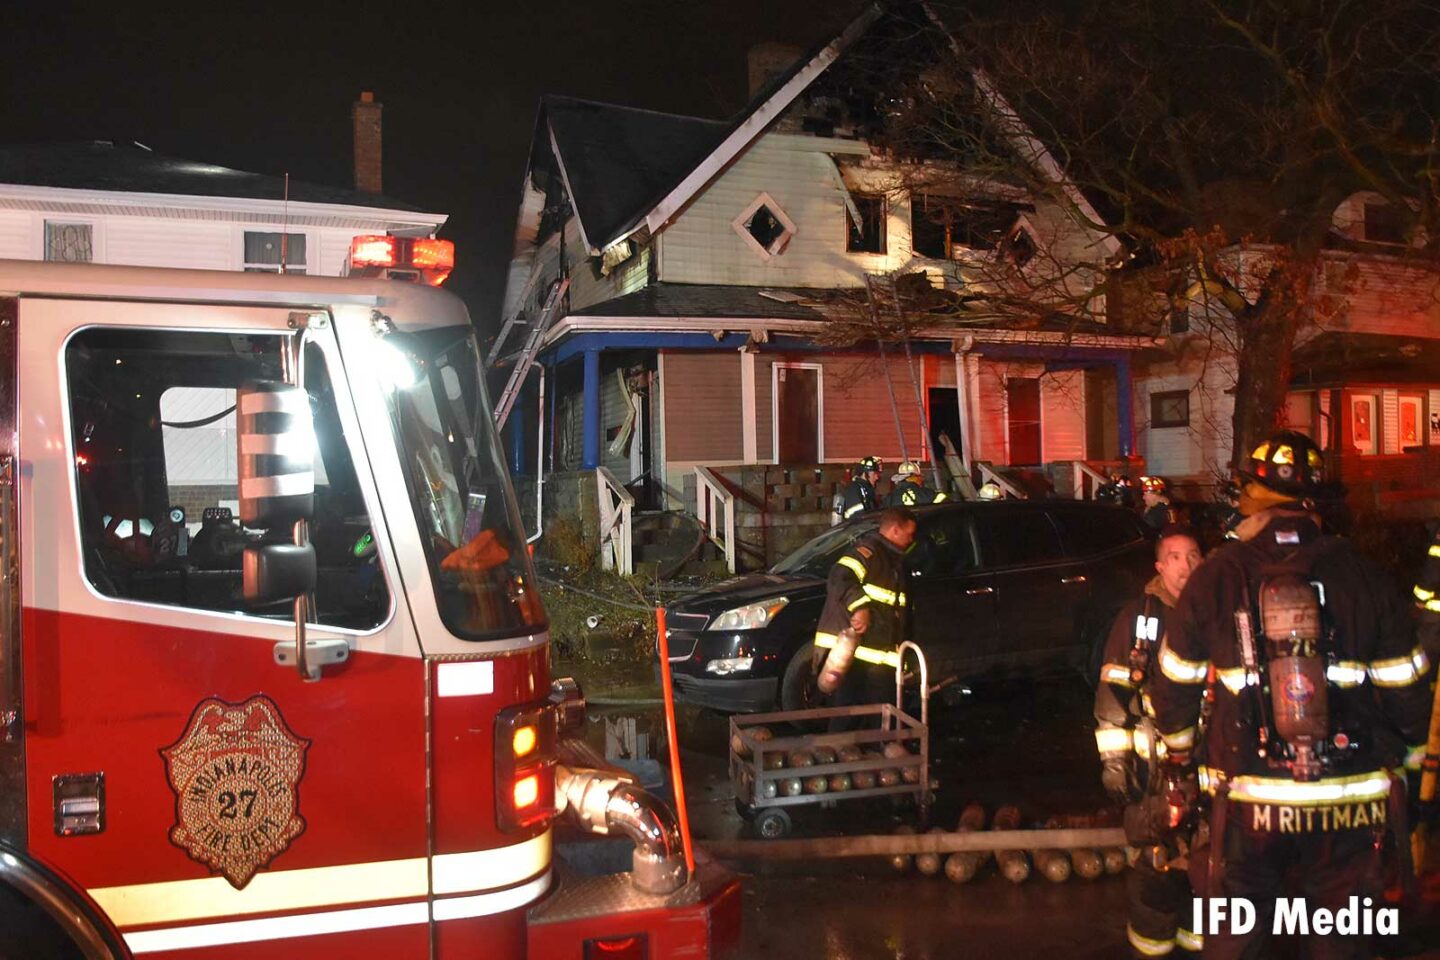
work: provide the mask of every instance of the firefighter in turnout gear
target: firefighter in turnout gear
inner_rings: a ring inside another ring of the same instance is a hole
[[[1186,528],[1173,526],[1163,529],[1156,545],[1156,576],[1146,585],[1142,597],[1126,605],[1117,616],[1107,639],[1095,702],[1096,740],[1103,768],[1102,780],[1108,794],[1126,807],[1124,819],[1133,867],[1127,874],[1128,938],[1135,957],[1198,953],[1202,942],[1198,933],[1190,930],[1192,895],[1184,866],[1171,864],[1172,852],[1148,823],[1149,808],[1143,801],[1154,794],[1164,748],[1156,734],[1148,692],[1167,614],[1202,557],[1197,539]]]
[[[863,459],[857,464],[850,483],[846,486],[838,498],[839,502],[835,511],[838,516],[836,523],[852,519],[862,513],[875,510],[878,506],[875,487],[881,476],[881,458],[871,456]]]
[[[1417,631],[1422,647],[1433,662],[1440,656],[1440,521],[1432,521],[1431,526],[1432,536],[1418,577],[1412,591],[1417,611]]]
[[[1144,521],[1157,531],[1167,526],[1179,522],[1171,500],[1167,483],[1162,477],[1142,476],[1139,480],[1144,508],[1143,515]]]
[[[848,630],[858,638],[847,670],[842,663],[838,689],[828,696],[831,706],[844,706],[889,700],[898,659],[895,647],[905,638],[907,605],[904,555],[914,541],[917,519],[908,509],[891,507],[880,513],[878,529],[859,538],[837,561],[828,575],[826,601],[816,628],[814,669],[817,673],[837,665],[828,662],[831,657],[840,658],[848,648],[841,640],[841,633]]]
[[[926,485],[919,464],[913,461],[906,461],[901,463],[891,479],[895,485],[887,497],[885,506],[913,507],[945,502],[948,498],[944,493],[936,491]]]
[[[1381,903],[1380,845],[1386,825],[1404,810],[1403,790],[1395,790],[1391,769],[1419,755],[1429,715],[1428,658],[1415,643],[1413,625],[1400,592],[1384,573],[1343,539],[1322,534],[1313,502],[1325,492],[1322,454],[1306,436],[1285,431],[1260,444],[1243,467],[1238,541],[1221,546],[1195,571],[1167,623],[1150,694],[1167,754],[1167,782],[1179,785],[1190,771],[1209,804],[1209,851],[1192,859],[1197,896],[1246,898],[1255,906],[1255,924],[1244,934],[1225,926],[1206,932],[1206,957],[1261,956],[1281,893],[1303,897],[1308,910],[1344,908],[1352,896]],[[1312,939],[1312,957],[1369,957],[1364,938],[1336,935]],[[1214,707],[1197,751],[1197,726],[1211,675]],[[1299,890],[1281,890],[1290,876]]]

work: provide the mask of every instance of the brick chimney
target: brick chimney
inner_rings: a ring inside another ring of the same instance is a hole
[[[378,194],[382,192],[382,104],[375,101],[373,91],[364,91],[352,106],[354,145],[354,167],[355,189],[360,192]]]

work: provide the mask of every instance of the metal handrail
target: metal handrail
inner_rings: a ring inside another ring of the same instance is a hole
[[[1095,490],[1109,482],[1109,477],[1097,470],[1084,460],[1073,460],[1072,465],[1073,495],[1075,499],[1093,499]],[[1089,497],[1085,496],[1084,481],[1087,476],[1092,480]]]
[[[728,571],[732,574],[736,572],[736,544],[735,497],[713,471],[703,466],[696,466],[696,515],[707,538],[723,551]]]
[[[1004,492],[1017,499],[1028,499],[1028,494],[1015,485],[1008,479],[998,472],[986,461],[978,461],[977,465],[981,478],[982,487],[986,482],[993,482]]]
[[[606,570],[614,570],[624,576],[633,575],[633,529],[632,518],[635,499],[607,467],[596,467],[597,489],[600,517],[600,548],[602,568]]]

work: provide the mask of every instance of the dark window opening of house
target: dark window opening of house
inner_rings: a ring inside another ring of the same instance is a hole
[[[1150,396],[1151,406],[1150,419],[1152,427],[1160,428],[1169,427],[1184,427],[1189,425],[1189,390],[1154,392]]]
[[[1405,219],[1399,207],[1388,203],[1367,203],[1364,207],[1364,240],[1373,242],[1401,244],[1406,242]]]
[[[280,272],[282,257],[286,273],[306,274],[306,235],[301,233],[277,233],[246,231],[244,235],[244,271],[249,272]]]
[[[886,253],[886,202],[884,196],[867,196],[857,195],[853,197],[854,209],[859,215],[858,223],[854,214],[847,207],[847,252]]]
[[[959,251],[992,251],[1009,244],[1019,213],[1034,209],[1029,205],[1007,202],[967,200],[916,193],[912,199],[912,246],[917,255],[937,259],[953,259]],[[1033,240],[1027,239],[1030,248],[1026,258],[1034,254]]]
[[[1173,310],[1169,313],[1169,330],[1171,334],[1189,333],[1190,329],[1190,318],[1188,308],[1182,308]]]
[[[747,232],[763,247],[768,251],[785,233],[785,228],[783,224],[768,206],[761,205],[751,216],[745,225]]]
[[[1024,266],[1035,256],[1036,252],[1035,242],[1026,229],[1016,229],[1006,240],[1004,246],[1004,252],[1007,258],[1016,266]]]

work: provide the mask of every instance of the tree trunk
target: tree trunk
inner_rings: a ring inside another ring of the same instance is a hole
[[[1243,464],[1255,447],[1283,422],[1292,373],[1292,360],[1295,338],[1308,302],[1317,264],[1314,257],[1303,257],[1277,269],[1267,278],[1265,288],[1256,304],[1236,319],[1240,332],[1233,420],[1232,468]]]

